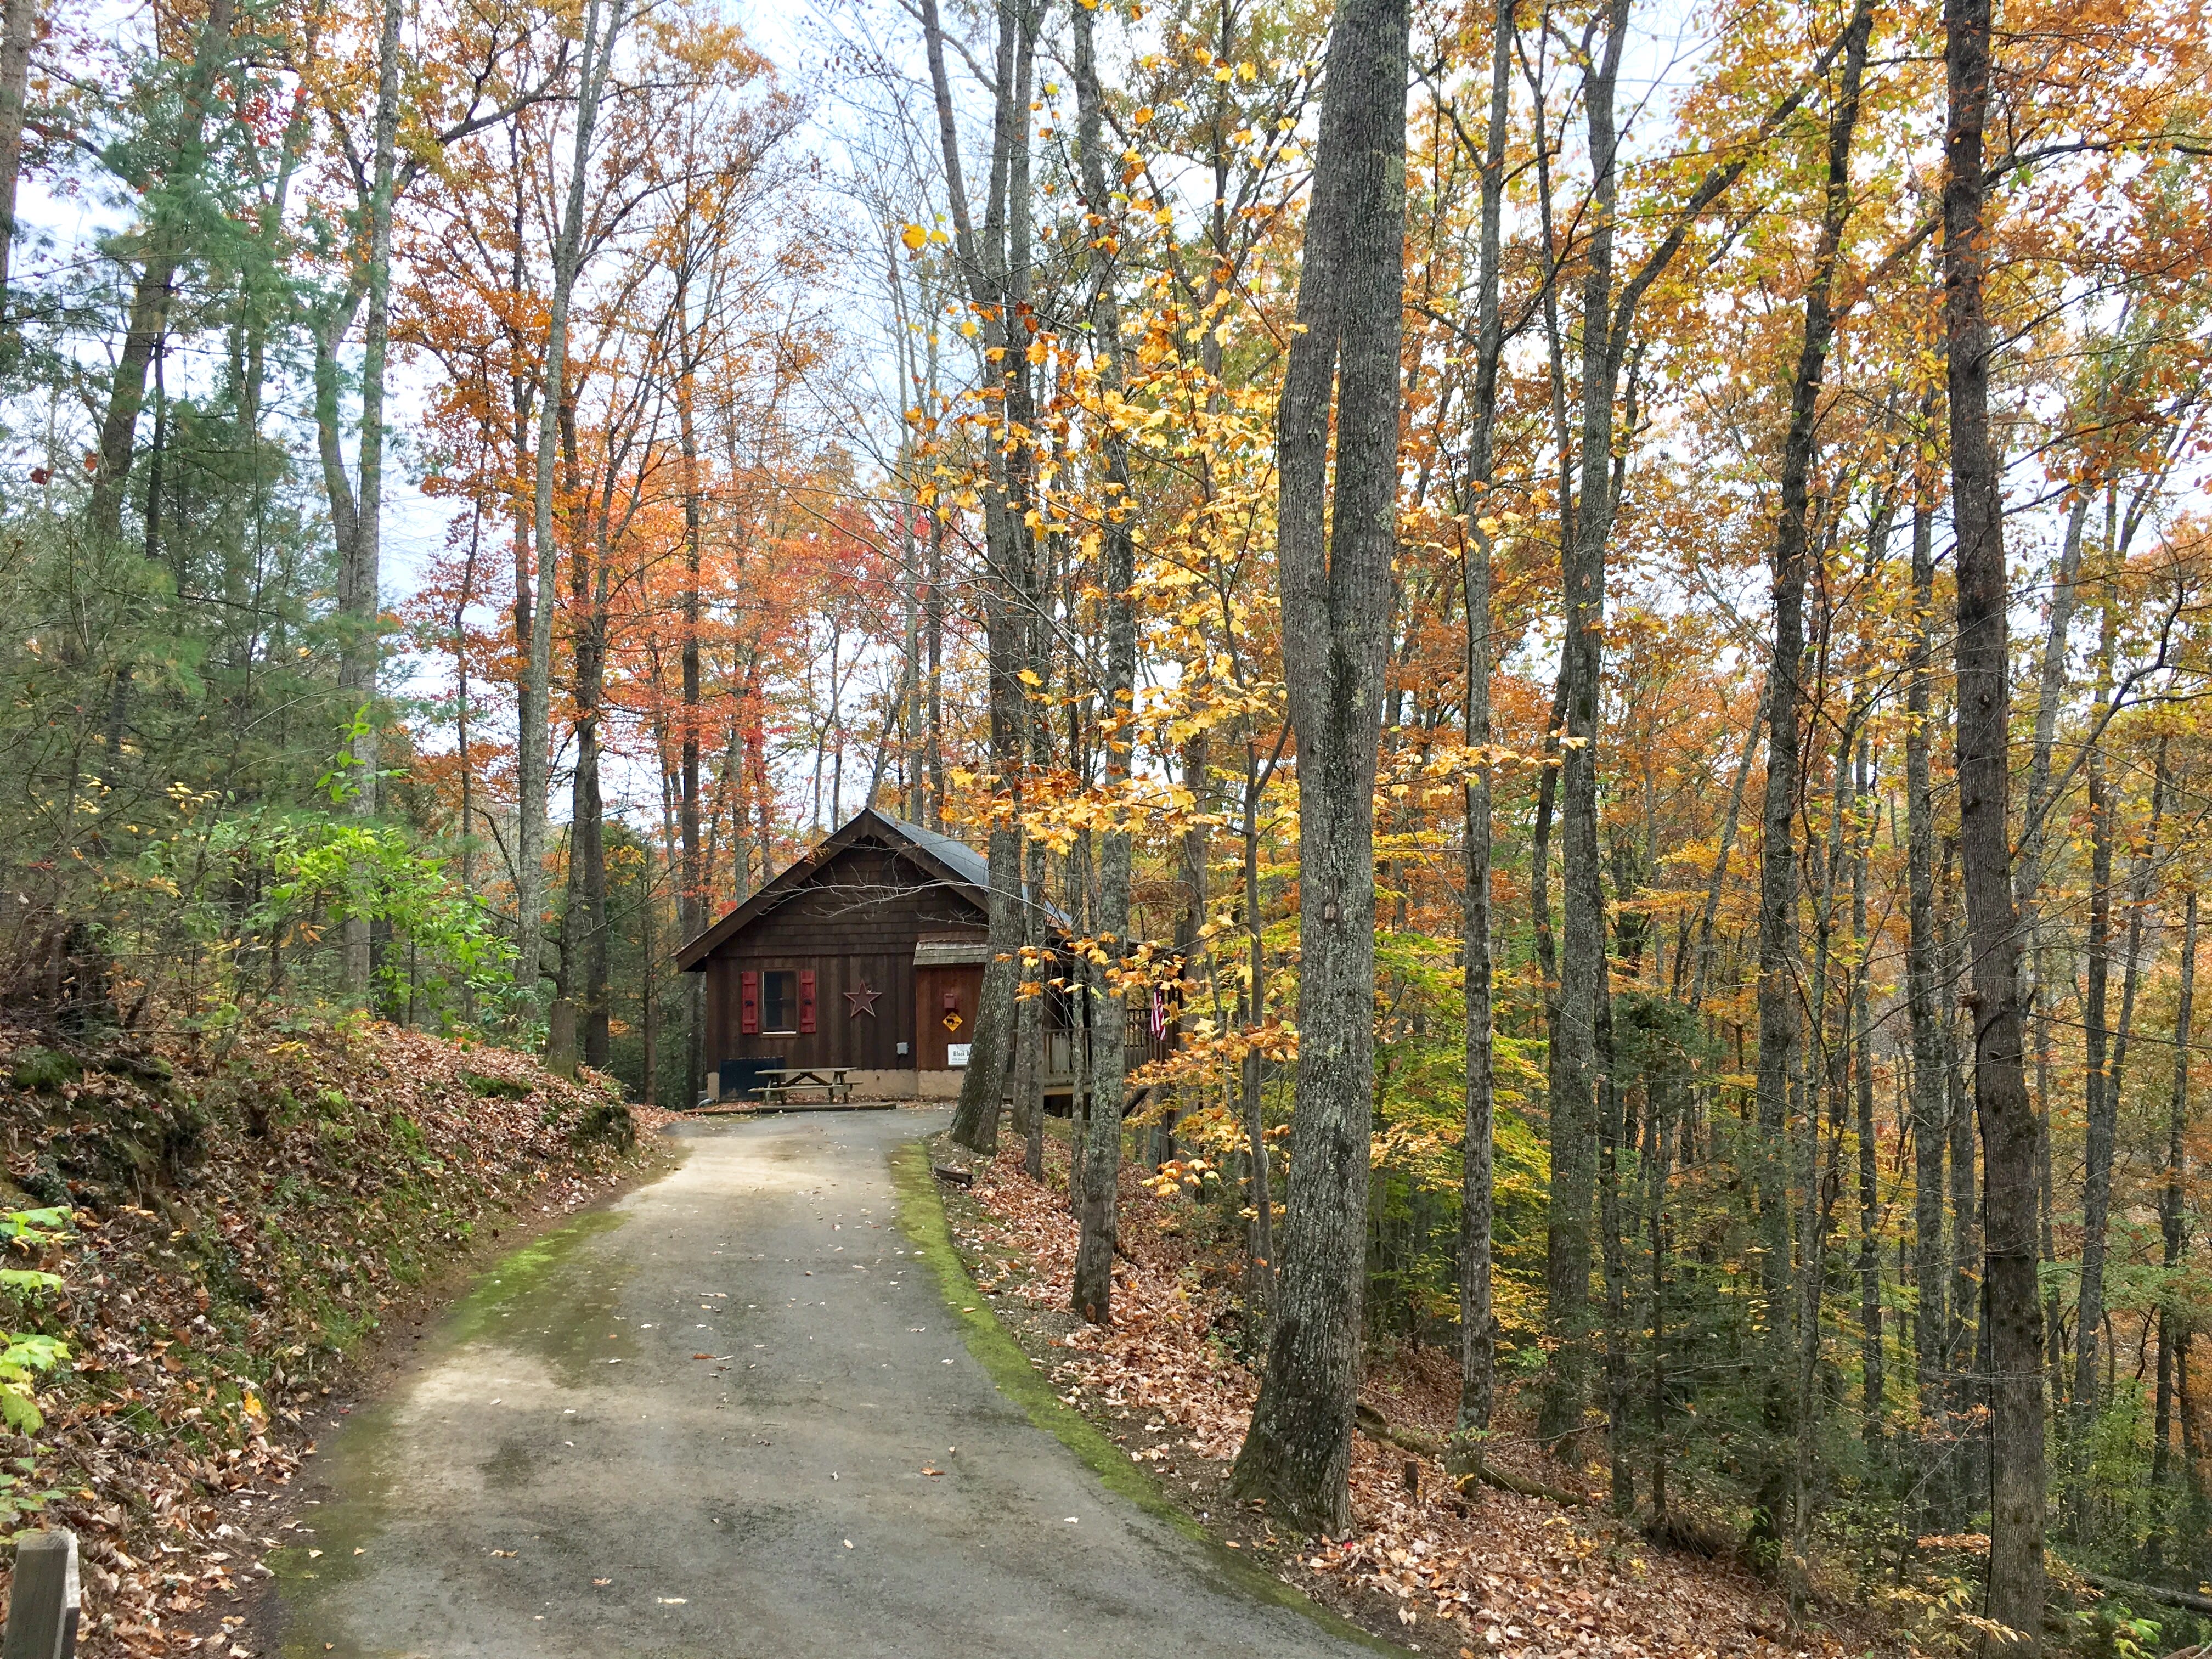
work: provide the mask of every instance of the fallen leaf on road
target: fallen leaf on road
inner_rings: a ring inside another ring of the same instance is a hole
[[[494,1550],[489,1553],[494,1559],[514,1559],[518,1553],[512,1550]]]
[[[941,1476],[945,1472],[935,1468],[924,1466],[920,1472],[924,1475],[929,1477],[935,1477]]]
[[[592,1581],[594,1587],[608,1587],[612,1582],[611,1578],[596,1578]]]
[[[712,1360],[718,1357],[706,1352],[695,1352],[691,1357],[693,1360]]]

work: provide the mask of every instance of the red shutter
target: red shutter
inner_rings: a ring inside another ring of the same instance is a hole
[[[816,1030],[816,974],[814,970],[804,969],[799,971],[799,1015],[797,1030],[801,1034],[813,1034]]]
[[[740,973],[740,1030],[743,1034],[757,1034],[759,1030],[760,976],[757,971],[747,970]]]

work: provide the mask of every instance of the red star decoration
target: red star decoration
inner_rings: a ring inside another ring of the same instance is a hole
[[[858,989],[846,991],[844,994],[849,1004],[848,1018],[857,1018],[864,1013],[872,1018],[876,1017],[874,1003],[880,994],[863,981]]]

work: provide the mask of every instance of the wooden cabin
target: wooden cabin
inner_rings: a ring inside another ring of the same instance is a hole
[[[957,1095],[979,1009],[988,948],[988,866],[983,856],[957,840],[868,809],[854,817],[678,951],[678,969],[705,974],[705,1051],[710,1090],[718,1091],[727,1061],[852,1067],[856,1098],[949,1097]],[[1046,1093],[1072,1092],[1066,1000],[1047,996]],[[750,1069],[739,1065],[726,1071],[734,1080]]]

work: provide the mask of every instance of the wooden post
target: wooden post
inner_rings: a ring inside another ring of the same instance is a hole
[[[64,1528],[31,1534],[16,1547],[13,1586],[0,1659],[72,1659],[76,1652],[80,1601],[77,1540],[72,1531]]]

